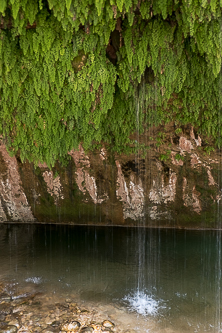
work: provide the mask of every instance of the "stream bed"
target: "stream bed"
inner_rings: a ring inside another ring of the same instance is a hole
[[[29,325],[26,332],[61,332],[65,320],[78,320],[83,327],[86,323],[81,324],[81,316],[88,314],[88,325],[99,324],[101,331],[126,332],[163,332],[168,333],[181,332],[222,332],[221,275],[222,262],[221,257],[221,233],[217,231],[154,229],[118,227],[68,226],[32,224],[1,224],[0,232],[0,333],[1,329],[1,306],[7,303],[11,308],[11,314],[15,313],[19,314],[18,332],[25,332],[24,325]],[[2,313],[2,328],[13,320],[9,315]],[[104,319],[116,324],[112,328],[102,326]],[[25,303],[26,309],[13,312],[14,307]],[[30,320],[32,316],[40,318],[37,324]],[[29,315],[29,321],[25,322],[23,314]],[[49,317],[56,320],[48,320]],[[63,307],[63,312],[59,311]]]

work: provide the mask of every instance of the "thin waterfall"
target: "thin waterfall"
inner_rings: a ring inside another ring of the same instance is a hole
[[[139,294],[143,288],[143,275],[142,273],[144,265],[144,241],[143,236],[144,234],[145,233],[141,232],[142,224],[142,218],[139,218],[138,223],[139,227],[138,232],[138,280],[137,293]],[[138,90],[138,95],[136,99],[136,132],[137,136],[136,145],[137,148],[135,154],[135,163],[137,166],[138,173],[137,175],[138,177],[140,172],[139,159],[139,143],[140,145],[139,139],[140,119],[139,115],[140,109],[140,105],[139,92]]]
[[[221,313],[221,268],[222,270],[221,263],[221,230],[218,230],[217,233],[217,240],[216,244],[217,248],[217,253],[216,270],[215,279],[216,277],[216,320],[215,327],[217,331],[215,332],[222,332]],[[221,221],[218,222],[221,224]],[[218,210],[220,211],[220,207]],[[221,215],[220,213],[219,217]]]
[[[221,134],[221,123],[222,101],[222,71],[220,71],[219,84],[219,89],[220,93],[219,95],[220,101],[219,99],[218,121],[218,131],[219,153],[220,157],[218,167],[218,185],[220,193],[220,197],[218,197],[217,206],[217,215],[216,213],[217,221],[217,226],[218,228],[216,241],[217,251],[216,266],[215,268],[216,272],[215,276],[216,282],[216,313],[215,328],[219,331],[217,332],[222,332],[221,313],[221,271],[222,267],[221,263],[222,259],[221,248],[222,243],[221,242],[222,219],[221,204],[222,180],[221,167],[222,169],[221,153],[222,155],[221,146],[221,139],[222,141]],[[222,24],[221,26],[221,34],[222,32]]]
[[[128,299],[129,302],[132,308],[142,315],[153,315],[157,314],[158,307],[158,303],[152,295],[153,288],[155,288],[156,283],[155,268],[156,264],[158,267],[158,253],[156,254],[153,250],[153,243],[154,241],[151,228],[147,234],[146,223],[146,215],[147,211],[146,204],[146,187],[144,189],[145,196],[144,197],[144,216],[139,217],[137,223],[136,237],[137,251],[137,265],[138,269],[137,276],[137,284],[136,289],[132,295]],[[146,90],[145,80],[142,78],[142,82],[138,85],[137,96],[135,96],[136,136],[135,144],[136,148],[135,153],[135,162],[137,173],[137,177],[141,178],[142,177],[140,164],[144,162],[141,159],[141,147],[144,142],[140,142],[140,137],[141,125],[142,127],[146,120],[150,126],[151,121],[149,109],[147,111]],[[143,180],[143,186],[147,186],[146,185],[146,173]],[[146,115],[148,119],[143,119],[144,116],[143,111],[146,110]],[[148,271],[148,266],[152,273]],[[150,171],[146,169],[145,173]],[[140,123],[144,121],[144,123]],[[156,248],[157,252],[158,248]]]

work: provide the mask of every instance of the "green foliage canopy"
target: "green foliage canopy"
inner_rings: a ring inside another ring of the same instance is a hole
[[[220,145],[221,83],[222,32],[222,0],[216,0],[80,0],[0,0],[0,132],[12,153],[20,152],[21,158],[36,162],[43,161],[52,166],[58,158],[62,160],[72,148],[77,148],[81,141],[87,150],[96,143],[106,142],[119,152],[130,142],[129,137],[136,130],[140,132],[147,126],[173,120],[181,124],[191,123],[200,131],[214,136]],[[119,47],[116,47],[111,35],[115,31],[119,37]],[[112,61],[107,52],[110,46],[114,52],[116,60]]]

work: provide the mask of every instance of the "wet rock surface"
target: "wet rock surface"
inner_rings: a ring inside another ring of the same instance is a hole
[[[138,142],[146,148],[130,155],[120,155],[112,153],[107,145],[95,152],[87,152],[79,145],[79,150],[68,152],[70,159],[66,167],[61,166],[59,162],[50,170],[45,163],[35,168],[30,162],[21,163],[20,157],[10,157],[4,145],[0,143],[0,222],[26,222],[61,223],[100,225],[138,226],[138,223],[148,227],[209,228],[214,229],[221,228],[217,221],[217,207],[222,205],[222,154],[209,139],[196,133],[192,126],[183,126],[176,128],[174,123],[170,123],[165,126],[161,126],[147,130],[142,136],[134,135],[131,139]]]

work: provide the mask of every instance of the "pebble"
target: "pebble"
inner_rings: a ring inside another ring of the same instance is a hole
[[[60,325],[60,321],[56,320],[57,321],[52,322],[51,326],[54,327],[58,327]]]
[[[73,302],[69,305],[72,307],[77,307],[77,303],[73,303]]]
[[[51,325],[52,324],[54,320],[49,317],[48,316],[45,320],[45,322],[47,325]]]
[[[102,325],[101,324],[97,324],[91,323],[90,326],[91,327],[95,330],[97,331],[102,329]]]
[[[18,331],[18,333],[30,333],[29,328],[29,326],[27,325],[25,325],[21,327]]]
[[[0,314],[0,321],[4,321],[5,317],[5,315],[4,314]]]
[[[8,325],[0,328],[0,333],[16,333],[17,331],[17,327],[12,325]]]
[[[24,305],[20,305],[22,306],[17,306],[13,308],[13,313],[22,312],[20,311],[24,310],[25,306],[24,308]]]
[[[88,332],[92,332],[95,330],[91,327],[83,327],[82,329],[81,327],[80,333],[84,333],[83,332],[85,333]]]
[[[18,321],[18,320],[15,319],[15,320],[10,321],[9,324],[10,325],[16,326],[18,329],[20,326],[20,325]]]
[[[103,326],[107,328],[111,328],[115,326],[113,322],[112,324],[112,322],[108,320],[104,320],[102,324]]]
[[[67,322],[64,326],[63,324],[62,330],[68,331],[72,331],[74,332],[78,331],[81,325],[78,321],[73,321],[68,323]]]
[[[11,307],[9,303],[1,303],[0,306],[0,314],[2,314],[7,315],[11,313],[12,311]]]
[[[11,301],[11,296],[7,295],[6,293],[2,293],[1,295],[0,293],[0,300],[3,301]]]
[[[41,333],[39,332],[43,333],[42,332],[42,327],[33,327],[33,332],[37,333]]]

